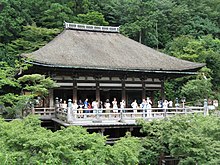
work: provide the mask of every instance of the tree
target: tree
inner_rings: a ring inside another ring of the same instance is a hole
[[[58,29],[50,29],[42,28],[34,26],[25,26],[24,25],[23,30],[20,34],[20,38],[18,38],[15,40],[11,41],[11,43],[5,44],[0,45],[0,61],[5,61],[12,66],[16,65],[15,64],[15,61],[18,60],[19,55],[20,55],[23,53],[27,53],[32,52],[40,48],[46,44],[48,42],[53,39],[55,35],[56,35],[61,31]]]
[[[202,100],[206,98],[206,99],[214,97],[212,90],[212,86],[211,79],[212,81],[211,74],[211,70],[205,67],[203,68],[202,68],[197,76],[197,78],[195,79],[190,80],[183,86],[182,87],[181,91],[181,95],[186,97],[190,101],[198,102],[199,101],[204,101]]]
[[[138,162],[137,156],[139,152],[137,150],[140,145],[139,139],[131,137],[126,137],[119,140],[116,144],[112,146],[106,145],[106,137],[96,133],[89,134],[84,128],[76,126],[71,126],[67,128],[63,128],[59,131],[53,132],[44,128],[40,126],[40,120],[33,116],[29,116],[23,120],[14,120],[11,122],[5,122],[2,120],[0,120],[0,137],[1,135],[0,144],[0,162],[6,165],[9,164],[74,164],[78,165],[95,164],[99,165],[112,164],[137,164]]]
[[[197,94],[198,94],[202,91],[199,92],[200,88],[202,90],[203,88],[203,92],[199,95],[205,97],[206,96],[211,94],[210,89],[216,93],[218,93],[220,88],[219,83],[220,77],[219,72],[220,64],[219,59],[220,51],[219,53],[220,47],[220,40],[217,38],[213,38],[213,36],[209,35],[205,36],[202,36],[197,39],[195,37],[191,36],[182,36],[175,39],[166,46],[165,52],[175,57],[195,62],[199,62],[206,63],[207,68],[211,69],[210,74],[211,79],[206,80],[200,76],[200,78],[196,80],[190,82],[185,86],[188,86],[181,91],[185,94],[191,97],[188,98],[192,98],[192,91],[197,90]],[[204,90],[203,86],[206,86],[205,92]],[[191,76],[189,80],[193,80]],[[201,95],[205,93],[208,92],[207,94],[203,95]],[[179,82],[180,86],[183,84]],[[188,90],[189,94],[186,94]],[[200,87],[198,87],[199,85],[200,83]],[[216,96],[219,94],[216,94],[215,98]]]
[[[0,79],[1,94],[0,99],[1,110],[3,114],[4,117],[8,118],[12,118],[21,117],[24,111],[30,109],[31,103],[33,103],[35,99],[33,99],[37,96],[45,97],[48,93],[48,89],[52,88],[56,86],[55,82],[53,81],[49,78],[45,78],[45,76],[37,74],[27,75],[19,75],[21,74],[21,70],[26,69],[26,64],[22,65],[18,65],[14,68],[15,67],[11,67],[4,62],[1,62],[0,65],[1,66]],[[30,95],[24,95],[23,90],[29,91]]]
[[[109,160],[108,164],[113,165],[114,165],[116,161],[118,165],[131,164],[138,164],[139,160],[138,159],[139,153],[142,147],[139,139],[135,137],[131,137],[131,136],[128,132],[125,137],[123,137],[113,145],[110,150],[110,154],[109,156],[110,160]]]
[[[74,19],[74,23],[76,20],[76,22],[85,24],[94,25],[108,25],[108,22],[105,21],[104,17],[101,13],[97,12],[93,11],[95,12],[89,12],[86,14],[78,14],[76,18]]]
[[[51,3],[48,9],[42,13],[42,17],[39,22],[45,27],[48,28],[62,28],[65,21],[67,22],[71,22],[72,18],[73,12],[69,7],[63,4],[57,3]]]
[[[219,117],[213,116],[192,115],[181,115],[183,116],[178,116],[167,119],[161,120],[155,120],[151,122],[139,121],[139,123],[142,127],[142,132],[146,135],[142,142],[144,148],[141,152],[140,157],[140,164],[157,164],[159,158],[168,155],[175,157],[180,159],[180,164],[190,164],[191,161],[194,164],[218,164],[220,161],[219,157],[220,153],[218,149],[220,145],[220,141],[219,136],[220,130],[218,126],[220,122]]]

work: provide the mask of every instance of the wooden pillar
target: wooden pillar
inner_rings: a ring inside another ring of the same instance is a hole
[[[125,100],[126,102],[126,90],[125,83],[125,79],[122,79],[122,100]]]
[[[96,101],[97,99],[99,103],[100,101],[100,84],[99,79],[101,79],[97,77],[95,78],[96,80]]]
[[[142,99],[146,99],[146,81],[144,81],[148,78],[145,76],[143,74],[140,78],[142,85]]]
[[[77,80],[75,76],[73,79],[73,99],[72,97],[73,101],[77,100]]]
[[[161,99],[164,100],[165,100],[165,94],[164,91],[165,93],[164,86],[164,79],[161,79]]]
[[[154,91],[151,91],[151,97],[152,105],[154,105]]]
[[[54,107],[55,106],[54,103],[54,89],[50,89],[49,92],[49,107]]]
[[[145,79],[140,80],[142,81],[142,99],[146,99],[146,84],[145,86],[146,82],[145,84]]]

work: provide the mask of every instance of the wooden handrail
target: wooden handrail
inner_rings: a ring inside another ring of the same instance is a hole
[[[120,121],[125,120],[134,121],[141,118],[146,119],[160,119],[173,116],[176,115],[185,114],[204,113],[204,107],[194,107],[178,108],[180,107],[174,108],[155,108],[147,109],[139,108],[135,109],[131,108],[117,109],[118,111],[117,113],[113,113],[113,109],[83,109],[79,109],[75,110],[71,108],[55,108],[53,107],[49,108],[44,107],[40,108],[34,108],[34,113],[40,115],[41,117],[52,118],[54,117],[59,119],[65,122],[70,123],[74,121],[81,121],[81,122],[85,121],[90,121],[98,118],[99,119],[103,121]],[[80,113],[78,112],[83,112],[84,113]]]
[[[69,120],[74,121],[90,121],[94,119],[95,118],[99,118],[100,120],[107,121],[122,120],[120,119],[127,120],[135,120],[141,118],[148,119],[152,119],[163,118],[173,116],[179,114],[189,114],[200,113],[204,113],[204,107],[187,107],[185,108],[166,108],[168,109],[160,108],[142,109],[143,108],[131,109],[133,108],[118,109],[118,113],[113,113],[112,110],[114,109],[96,109],[98,110],[90,109],[79,109],[75,110],[71,108],[63,109],[65,108],[57,108],[56,111],[56,117],[61,120],[68,122],[70,116],[71,119]],[[83,114],[78,112],[83,111]]]

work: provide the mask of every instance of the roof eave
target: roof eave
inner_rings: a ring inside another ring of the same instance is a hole
[[[47,67],[54,68],[72,69],[85,69],[96,70],[100,70],[105,71],[103,70],[110,71],[123,71],[128,72],[126,71],[137,72],[148,73],[165,74],[177,74],[192,75],[196,75],[197,73],[196,71],[192,71],[170,70],[153,70],[138,69],[122,68],[113,68],[97,67],[87,67],[89,66],[84,67],[76,66],[60,65],[48,64],[36,62],[31,61],[27,61],[27,62],[32,64],[35,65]],[[204,66],[200,66],[202,67],[194,68],[194,69],[198,70],[202,68]]]

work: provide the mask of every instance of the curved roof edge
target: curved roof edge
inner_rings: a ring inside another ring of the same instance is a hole
[[[108,71],[126,71],[124,72],[128,71],[135,72],[150,73],[154,73],[161,74],[159,73],[163,74],[161,73],[170,74],[180,74],[191,75],[195,75],[198,73],[195,71],[180,71],[164,70],[150,70],[134,69],[117,68],[106,68],[98,67],[100,68],[94,67],[87,67],[73,66],[61,65],[57,65],[41,63],[30,61],[25,61],[27,62],[34,65],[46,67],[55,68],[73,69],[86,69]],[[197,68],[197,70],[201,69],[201,68],[206,65],[205,64],[199,68]]]

